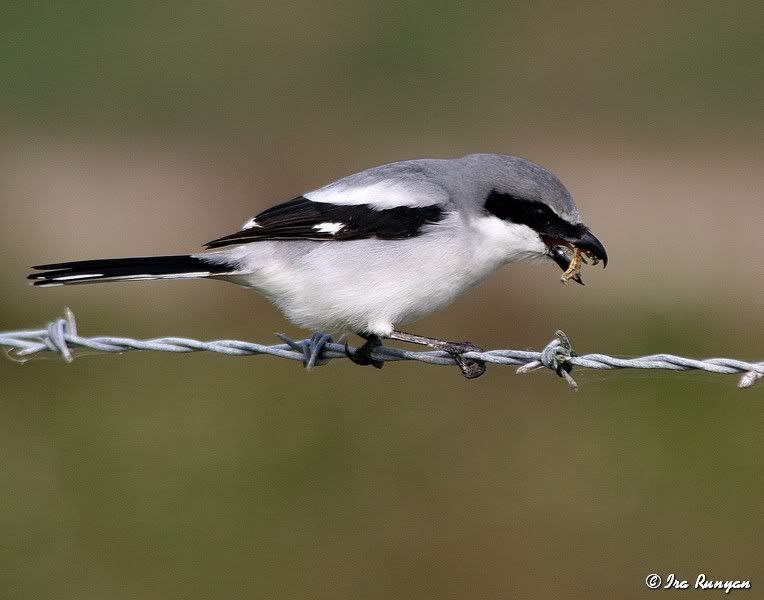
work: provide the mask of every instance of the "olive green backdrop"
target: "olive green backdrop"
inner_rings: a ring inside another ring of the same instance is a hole
[[[559,327],[570,335],[578,351],[630,355],[655,352],[763,359],[764,85],[764,11],[759,3],[491,3],[423,2],[139,3],[4,3],[0,25],[0,293],[0,330],[42,325],[71,305],[85,334],[274,340],[273,331],[303,335],[257,295],[218,282],[175,282],[36,290],[26,286],[27,266],[61,259],[185,252],[228,232],[259,210],[345,174],[390,160],[489,151],[520,154],[560,175],[612,258],[608,270],[586,269],[587,287],[562,287],[555,265],[507,267],[449,309],[408,327],[429,335],[472,340],[486,347],[541,348]],[[394,363],[379,371],[338,362],[306,374],[299,364],[269,358],[136,354],[83,357],[70,365],[54,359],[0,365],[0,594],[4,598],[108,599],[297,598],[642,598],[648,573],[753,580],[752,599],[761,587],[764,387],[737,391],[735,378],[706,374],[576,373],[581,389],[574,395],[550,372],[516,376],[511,368],[492,367],[482,379],[467,383],[455,369]]]

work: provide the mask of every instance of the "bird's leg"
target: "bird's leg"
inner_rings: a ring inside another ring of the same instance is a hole
[[[357,334],[366,340],[365,344],[358,348],[355,352],[351,352],[347,342],[345,344],[345,352],[349,359],[356,364],[365,366],[371,365],[380,370],[383,366],[383,362],[372,358],[371,354],[373,350],[383,345],[381,338],[374,334]]]
[[[463,356],[464,353],[471,352],[481,352],[484,350],[470,342],[455,342],[426,337],[399,331],[393,331],[387,338],[426,346],[447,352],[452,356],[462,372],[465,378],[472,379],[479,377],[485,372],[486,368],[485,362],[477,359],[467,358]]]

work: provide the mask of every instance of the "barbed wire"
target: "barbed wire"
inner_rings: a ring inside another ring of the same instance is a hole
[[[141,340],[114,336],[83,337],[79,335],[73,313],[67,308],[64,318],[53,320],[44,329],[0,332],[0,347],[8,348],[7,355],[14,360],[23,362],[41,353],[55,353],[70,363],[79,349],[108,353],[123,353],[129,351],[153,351],[178,353],[201,352],[212,352],[230,356],[266,355],[300,361],[309,368],[322,364],[329,360],[347,358],[344,344],[335,343],[327,334],[317,333],[305,340],[293,340],[282,334],[277,334],[283,343],[270,345],[236,340],[222,340],[204,341],[178,337],[166,337]],[[578,388],[570,373],[573,367],[602,370],[625,369],[647,369],[677,371],[698,370],[721,374],[743,374],[737,387],[748,388],[764,377],[764,361],[756,363],[727,358],[694,359],[667,354],[657,354],[639,357],[617,357],[601,354],[578,355],[574,352],[569,339],[563,332],[557,331],[553,340],[542,351],[513,350],[505,349],[464,353],[465,357],[491,364],[518,366],[517,373],[524,373],[543,368],[551,369],[564,379],[573,390]],[[414,361],[436,365],[456,365],[454,358],[445,351],[412,351],[383,346],[372,351],[372,358],[381,362]]]

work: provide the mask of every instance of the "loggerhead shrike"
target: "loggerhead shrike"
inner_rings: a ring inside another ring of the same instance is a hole
[[[294,323],[314,330],[358,333],[367,343],[348,356],[357,364],[383,366],[370,355],[384,338],[426,345],[449,352],[469,379],[481,375],[485,365],[461,354],[480,349],[468,342],[453,342],[413,335],[396,330],[398,325],[414,321],[451,303],[460,293],[483,282],[499,265],[539,257],[553,260],[575,281],[583,283],[571,265],[581,254],[607,265],[605,246],[585,226],[571,196],[559,179],[544,168],[522,158],[492,154],[473,154],[461,158],[408,160],[375,167],[349,176],[264,211],[245,223],[241,230],[206,244],[208,251],[190,255],[102,259],[42,265],[29,277],[35,286],[57,286],[108,281],[209,278],[233,282],[264,294]]]

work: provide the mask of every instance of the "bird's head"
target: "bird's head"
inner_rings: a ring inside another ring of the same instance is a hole
[[[578,262],[581,258],[607,266],[608,256],[604,246],[582,221],[578,210],[569,192],[557,177],[542,167],[524,159],[510,156],[481,154],[468,156],[463,159],[475,174],[479,172],[482,190],[479,195],[483,220],[495,231],[504,233],[514,246],[513,250],[520,256],[543,256],[557,263],[569,279],[582,283],[578,270]]]

